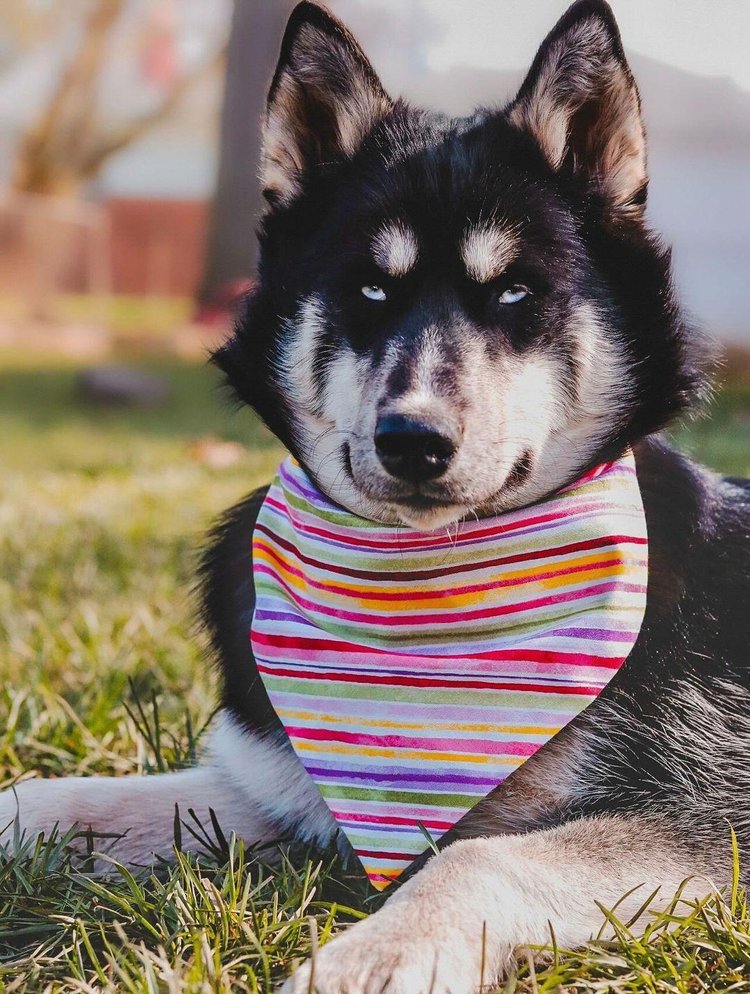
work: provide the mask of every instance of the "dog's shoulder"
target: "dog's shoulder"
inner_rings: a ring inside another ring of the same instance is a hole
[[[735,658],[737,646],[727,644],[750,634],[750,614],[747,610],[750,593],[750,481],[723,477],[698,464],[660,438],[650,438],[636,446],[635,453],[649,536],[649,588],[647,621],[668,621],[684,632],[689,628],[695,641],[713,643],[710,652],[713,657]]]
[[[635,446],[638,476],[649,532],[651,553],[664,550],[672,560],[679,559],[683,564],[697,556],[707,555],[716,560],[716,567],[747,566],[750,562],[750,480],[719,475],[679,451],[660,436],[651,436]]]
[[[252,564],[251,537],[268,489],[264,487],[255,491],[223,514],[211,531],[199,564],[199,603],[201,620],[206,630],[221,679],[222,703],[244,726],[260,731],[278,727],[279,723],[258,675],[250,644],[250,629],[255,603]]]

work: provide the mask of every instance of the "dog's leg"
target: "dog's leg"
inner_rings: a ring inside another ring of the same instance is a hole
[[[227,836],[233,831],[239,836],[253,841],[270,837],[270,829],[258,812],[250,809],[244,796],[221,779],[215,767],[205,766],[181,772],[153,776],[101,777],[75,777],[23,782],[0,796],[0,844],[12,844],[15,819],[27,838],[43,833],[48,836],[55,826],[62,832],[75,826],[91,837],[77,839],[73,846],[83,851],[89,845],[121,862],[139,866],[152,864],[156,856],[169,857],[175,838],[175,815],[179,813],[181,838],[185,848],[196,849],[200,846],[188,826],[201,833],[195,820],[199,821],[210,838],[215,839],[211,811]],[[105,870],[107,864],[103,861],[96,870]]]
[[[286,741],[255,737],[241,729],[228,715],[222,715],[214,726],[202,764],[191,770],[154,776],[100,777],[74,777],[51,780],[30,780],[0,794],[0,846],[13,846],[16,822],[27,838],[43,833],[48,836],[55,827],[64,832],[76,825],[83,833],[92,832],[94,847],[119,861],[137,866],[152,864],[155,856],[170,858],[175,837],[175,813],[179,810],[183,848],[202,849],[201,841],[189,832],[199,821],[211,839],[216,839],[212,821],[217,821],[225,838],[233,833],[251,843],[281,839],[290,824],[306,819],[309,826],[306,841],[326,844],[334,828],[328,808]],[[82,837],[75,844],[84,851],[90,842]],[[108,864],[103,860],[95,869],[106,870]]]
[[[668,903],[684,880],[702,869],[685,853],[679,854],[679,834],[664,821],[621,817],[587,818],[552,829],[519,835],[458,841],[433,858],[376,913],[346,931],[318,952],[310,987],[311,962],[305,963],[283,987],[283,994],[305,994],[310,988],[321,994],[470,994],[503,974],[517,946],[551,943],[551,928],[560,947],[577,947],[598,931],[605,920],[595,902],[612,907],[632,888],[639,888],[619,905],[616,912],[623,921],[636,912],[653,890],[662,888],[655,905]],[[703,896],[713,889],[707,876],[696,876],[686,884],[685,897]]]

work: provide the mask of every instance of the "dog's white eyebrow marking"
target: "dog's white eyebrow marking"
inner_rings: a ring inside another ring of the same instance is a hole
[[[382,227],[375,236],[372,243],[373,256],[378,267],[391,276],[398,277],[404,276],[416,265],[419,255],[419,247],[414,231],[402,222],[393,222]]]
[[[517,256],[518,246],[516,234],[513,229],[489,223],[472,226],[465,232],[461,245],[461,253],[468,275],[474,280],[480,283],[486,283],[498,277]]]

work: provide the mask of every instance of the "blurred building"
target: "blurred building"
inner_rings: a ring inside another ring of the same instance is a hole
[[[750,304],[746,290],[750,252],[750,72],[743,76],[738,51],[750,41],[749,5],[723,0],[716,3],[615,0],[631,61],[641,89],[650,138],[651,189],[650,217],[674,245],[677,273],[688,305],[707,329],[724,338],[750,342]],[[103,205],[112,243],[110,279],[117,292],[191,294],[199,282],[208,204],[214,188],[217,159],[217,126],[221,97],[221,79],[217,72],[189,91],[170,116],[110,159],[89,187],[86,195]],[[329,5],[354,28],[388,87],[418,102],[454,113],[468,112],[475,104],[502,103],[514,93],[538,43],[567,3],[563,0],[541,0],[533,5],[516,0],[478,0],[466,6],[439,0],[330,0]],[[175,71],[175,63],[190,58],[228,31],[230,1],[172,0],[149,4],[144,0],[132,0],[130,31],[140,16],[150,31],[135,67],[127,58],[115,59],[105,81],[101,104],[107,113],[130,113],[145,105]],[[14,144],[35,103],[41,102],[71,43],[69,25],[45,45],[30,45],[24,58],[2,63],[2,6],[0,10],[0,182],[10,179]],[[161,20],[148,12],[162,9]]]

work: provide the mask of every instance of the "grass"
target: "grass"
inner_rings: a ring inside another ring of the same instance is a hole
[[[115,294],[103,296],[67,293],[57,295],[52,306],[53,315],[59,322],[87,325],[98,325],[104,322],[109,330],[117,336],[146,335],[157,338],[169,334],[189,321],[194,305],[189,297],[152,296]],[[13,321],[21,321],[28,316],[25,312],[26,304],[22,297],[5,293],[0,295],[0,318]]]
[[[231,413],[216,392],[210,370],[177,362],[153,366],[171,382],[172,398],[161,410],[115,411],[88,408],[76,398],[76,369],[57,358],[36,369],[22,356],[5,357],[0,364],[0,739],[0,787],[28,776],[148,773],[191,763],[213,710],[215,687],[202,636],[193,629],[191,586],[197,547],[212,517],[271,475],[280,453],[276,444],[248,413]],[[231,837],[199,858],[181,855],[146,880],[135,880],[121,867],[106,882],[91,880],[74,861],[64,837],[29,841],[15,858],[0,858],[0,993],[109,991],[119,994],[265,991],[310,949],[312,928],[322,943],[337,925],[363,914],[356,895],[337,887],[328,871],[311,862],[282,859],[272,867]],[[750,991],[750,915],[742,892],[693,907],[677,904],[669,914],[653,918],[643,937],[621,924],[617,941],[598,941],[582,952],[559,953],[531,968],[524,958],[504,990],[651,992]],[[735,474],[750,473],[750,387],[736,381],[717,400],[712,418],[680,431],[679,440],[716,468]],[[224,469],[213,464],[217,441],[242,443]]]

